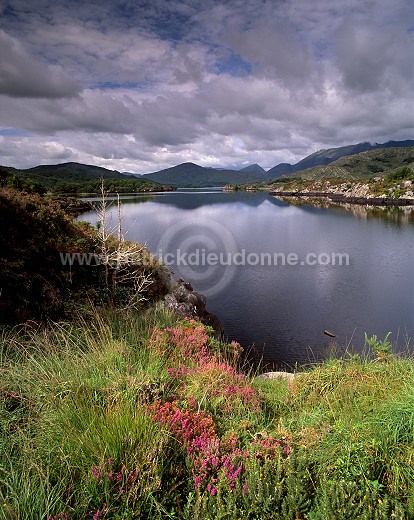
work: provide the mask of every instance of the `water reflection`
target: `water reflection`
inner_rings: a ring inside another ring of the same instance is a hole
[[[284,197],[278,197],[278,200],[285,202],[290,205],[312,212],[317,208],[326,209],[343,213],[347,212],[351,213],[354,217],[365,220],[380,219],[394,224],[397,226],[404,226],[408,224],[414,224],[414,206],[393,207],[379,206],[368,206],[355,204],[341,203],[334,203],[322,198]]]
[[[226,251],[226,244],[220,231],[214,236],[214,231],[225,227],[234,239],[238,250],[256,254],[268,253],[297,254],[300,261],[298,265],[233,265],[224,269],[235,269],[225,280],[231,280],[223,289],[207,299],[209,310],[221,318],[229,339],[237,339],[247,348],[253,348],[257,358],[263,355],[265,362],[278,366],[291,366],[308,363],[326,356],[333,347],[333,341],[323,334],[324,328],[337,333],[336,343],[359,350],[364,346],[364,332],[384,337],[391,330],[393,339],[404,345],[404,334],[414,335],[414,273],[413,252],[414,234],[412,210],[395,208],[387,209],[358,206],[328,205],[322,200],[317,201],[317,206],[297,199],[282,201],[265,193],[229,193],[213,191],[179,191],[170,193],[150,194],[132,198],[122,197],[123,228],[127,238],[146,244],[155,253],[161,242],[168,245],[170,253],[185,244],[213,245],[215,252]],[[346,252],[350,258],[350,265],[301,265],[307,254],[329,254],[333,252]],[[196,290],[203,291],[206,287],[219,285],[222,270],[212,270],[210,279],[205,272],[194,268],[189,278]],[[108,220],[116,224],[116,208],[110,208]],[[92,212],[79,218],[95,223],[96,215]],[[182,231],[163,241],[171,229]],[[202,234],[203,223],[213,234]],[[179,277],[179,266],[173,263],[172,269]],[[194,222],[196,227],[183,225]]]

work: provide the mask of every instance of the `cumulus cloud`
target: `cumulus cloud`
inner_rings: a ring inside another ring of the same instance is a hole
[[[414,93],[413,68],[414,40],[409,16],[411,0],[295,0],[276,1],[272,0],[154,0],[150,1],[120,0],[93,0],[89,2],[56,0],[10,0],[10,8],[2,13],[3,30],[0,35],[0,122],[4,130],[0,148],[0,163],[29,166],[50,161],[77,160],[124,171],[149,172],[186,161],[212,166],[232,167],[255,161],[268,169],[280,162],[295,162],[318,149],[369,140],[407,139],[414,137],[414,115],[412,109]],[[13,137],[13,130],[31,133],[23,138]]]
[[[12,97],[49,98],[60,98],[73,96],[79,92],[79,86],[68,76],[63,71],[60,67],[46,64],[36,61],[26,52],[24,48],[18,40],[9,35],[4,31],[0,29],[0,94],[6,95]]]
[[[0,156],[2,157],[4,165],[22,168],[27,168],[39,164],[47,164],[65,162],[73,160],[74,155],[72,151],[60,142],[47,140],[37,137],[12,137],[6,138],[0,135]]]

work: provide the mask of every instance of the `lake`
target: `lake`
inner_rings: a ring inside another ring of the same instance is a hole
[[[248,193],[206,189],[122,197],[122,230],[127,239],[143,243],[172,268],[176,280],[181,276],[192,284],[195,290],[207,295],[207,308],[222,321],[227,339],[239,341],[256,360],[262,358],[269,368],[292,368],[325,358],[333,350],[342,352],[347,348],[358,352],[364,347],[364,333],[382,338],[391,331],[390,339],[404,349],[408,338],[414,337],[414,215],[407,210],[368,209],[361,206],[345,207],[318,207],[307,204],[293,205],[262,192]],[[108,220],[116,230],[117,208],[112,206],[108,211]],[[91,211],[79,218],[95,224],[98,216]],[[324,330],[332,331],[337,338],[326,337]]]

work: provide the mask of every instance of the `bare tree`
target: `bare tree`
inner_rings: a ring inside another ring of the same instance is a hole
[[[101,263],[104,267],[105,286],[113,298],[121,288],[125,288],[123,310],[137,308],[146,298],[145,294],[153,281],[152,275],[148,272],[148,268],[154,267],[156,261],[148,252],[145,247],[139,244],[126,241],[122,234],[122,217],[120,197],[117,192],[117,223],[116,228],[110,228],[108,224],[107,213],[109,207],[103,179],[101,185],[101,196],[100,207],[97,211],[99,219],[98,248]]]

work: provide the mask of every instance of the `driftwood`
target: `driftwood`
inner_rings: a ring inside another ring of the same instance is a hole
[[[331,337],[336,337],[336,335],[332,332],[328,330],[324,330],[323,333],[328,336]]]

